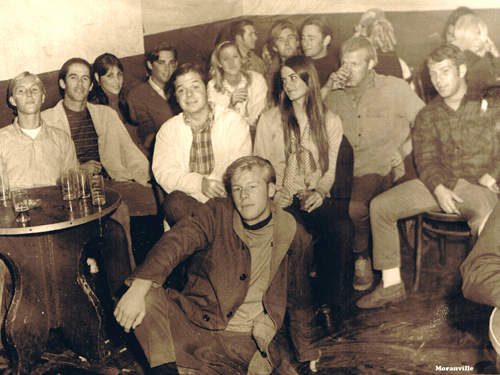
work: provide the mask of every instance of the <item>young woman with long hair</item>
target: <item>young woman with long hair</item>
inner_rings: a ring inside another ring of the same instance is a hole
[[[89,101],[95,104],[107,105],[115,110],[125,126],[135,144],[144,152],[138,141],[137,134],[137,128],[129,123],[128,118],[128,106],[125,97],[123,87],[124,75],[124,69],[122,64],[118,58],[114,55],[109,53],[104,53],[96,58],[92,66],[94,74],[95,82],[89,97]]]
[[[336,235],[332,219],[336,214],[330,194],[335,178],[338,152],[342,138],[343,131],[340,118],[325,107],[321,98],[320,86],[316,70],[310,58],[303,56],[294,56],[286,59],[281,69],[280,105],[263,113],[258,123],[254,149],[254,154],[269,160],[275,169],[277,178],[274,202],[294,216],[298,222],[304,225],[307,230],[318,238],[315,248],[320,281],[320,303],[332,307],[339,304],[342,280],[335,279],[337,275],[343,274],[339,269],[345,267],[339,260],[341,254],[336,245]]]

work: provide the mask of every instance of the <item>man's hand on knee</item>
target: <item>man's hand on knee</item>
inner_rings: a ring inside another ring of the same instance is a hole
[[[451,190],[445,187],[444,185],[440,184],[435,189],[434,194],[436,198],[441,209],[447,213],[455,213],[460,215],[460,211],[456,208],[455,202],[463,203],[463,199],[456,194]]]
[[[141,324],[146,312],[146,307],[145,298],[152,285],[152,280],[134,279],[130,288],[123,296],[118,303],[114,311],[114,315],[117,321],[124,329],[128,333],[130,329],[134,329]]]

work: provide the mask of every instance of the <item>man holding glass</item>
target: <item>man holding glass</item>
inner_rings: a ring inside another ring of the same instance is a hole
[[[56,185],[57,180],[62,172],[78,166],[78,162],[74,145],[70,137],[64,131],[50,126],[42,120],[40,110],[45,99],[46,91],[42,81],[35,75],[28,72],[23,72],[15,77],[10,83],[8,89],[8,104],[13,108],[17,115],[13,123],[0,130],[0,157],[3,167],[9,178],[11,189],[35,187],[39,186]]]
[[[122,225],[127,236],[132,268],[134,268],[130,230],[130,216],[137,216],[156,215],[157,207],[153,191],[148,182],[150,178],[150,171],[149,161],[132,140],[128,132],[115,111],[108,106],[88,104],[88,96],[93,84],[91,65],[86,60],[79,58],[72,58],[64,63],[59,72],[59,90],[63,99],[54,107],[44,111],[41,118],[70,135],[74,142],[78,159],[82,168],[87,169],[90,174],[100,174],[111,177],[106,180],[106,186],[117,190],[120,194],[122,203],[112,217]]]
[[[27,204],[26,190],[16,190],[43,186],[56,185],[61,172],[79,166],[74,145],[70,137],[63,131],[53,127],[42,120],[40,112],[41,106],[45,99],[46,90],[42,82],[36,75],[25,71],[13,78],[8,87],[8,103],[17,115],[13,123],[0,129],[0,169],[10,182],[10,187],[13,193],[14,204],[18,204],[18,197]],[[5,285],[11,285],[10,273],[4,262],[0,260],[0,302],[4,297],[4,292],[10,288],[4,288]],[[17,222],[25,222],[30,218],[22,213]],[[16,210],[20,209],[19,205]]]
[[[325,104],[333,112],[340,116],[346,136],[354,151],[354,177],[349,210],[349,214],[355,226],[353,249],[355,257],[355,274],[353,284],[355,290],[368,290],[373,282],[373,277],[369,249],[370,224],[369,207],[372,199],[393,186],[396,181],[410,179],[412,174],[416,177],[411,156],[412,148],[410,130],[418,111],[425,105],[405,81],[399,78],[375,74],[373,69],[377,62],[377,54],[370,41],[363,37],[352,37],[341,46],[341,68],[330,76],[328,83],[324,86]]]

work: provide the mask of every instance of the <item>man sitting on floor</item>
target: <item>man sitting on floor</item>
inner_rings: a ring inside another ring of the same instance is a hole
[[[137,127],[139,140],[143,146],[147,156],[151,159],[154,148],[154,141],[156,133],[165,122],[173,116],[173,113],[169,103],[169,97],[165,91],[165,87],[175,69],[176,69],[178,60],[178,54],[176,48],[164,43],[159,43],[145,55],[145,62],[147,71],[150,75],[149,79],[145,82],[131,89],[127,96],[127,103],[129,107],[129,112],[130,118]]]
[[[371,223],[373,236],[374,268],[382,271],[382,281],[372,293],[360,299],[356,304],[362,308],[374,308],[405,299],[406,295],[404,284],[401,279],[400,271],[401,261],[399,235],[397,227],[398,219],[410,217],[426,211],[441,209],[448,213],[455,213],[467,219],[474,237],[498,201],[499,188],[496,183],[500,175],[500,146],[498,125],[499,111],[495,108],[486,109],[481,106],[481,97],[467,94],[465,57],[461,51],[453,45],[445,44],[434,50],[426,59],[430,74],[431,80],[439,95],[418,113],[413,136],[414,154],[419,178],[402,184],[376,197],[371,204]]]
[[[122,204],[112,217],[122,225],[127,233],[131,257],[130,219],[129,215],[135,216],[154,215],[158,211],[152,187],[147,185],[150,177],[148,160],[135,144],[115,111],[108,106],[91,104],[86,101],[92,86],[92,70],[90,65],[86,60],[79,58],[73,58],[64,63],[59,73],[59,86],[61,95],[63,99],[54,107],[41,113],[43,120],[55,127],[64,130],[74,141],[78,159],[82,167],[86,169],[93,174],[103,174],[109,176],[112,180],[106,180],[106,185],[117,190],[121,196]]]
[[[273,168],[268,161],[259,157],[248,156],[238,159],[228,167],[224,180],[227,193],[232,199],[224,198],[211,199],[191,216],[181,221],[161,238],[129,280],[130,288],[118,303],[114,315],[127,332],[133,328],[155,374],[178,374],[176,366],[197,370],[203,374],[227,374],[240,373],[258,375],[270,374],[274,369],[280,374],[299,374],[289,365],[292,357],[287,340],[280,334],[285,315],[289,315],[289,330],[298,361],[312,361],[310,366],[313,371],[320,354],[313,344],[321,335],[314,322],[314,316],[308,271],[312,258],[312,238],[294,218],[276,205],[271,199],[274,195],[276,176]],[[188,282],[182,293],[161,287],[165,279],[177,264],[189,257],[193,258],[188,272]]]
[[[207,101],[206,75],[200,66],[188,63],[182,65],[172,76],[172,81],[175,88],[175,96],[183,112],[166,122],[158,133],[154,152],[152,168],[156,181],[168,194],[163,204],[166,221],[171,227],[178,221],[210,198],[225,196],[225,191],[222,179],[224,172],[229,164],[240,157],[251,155],[251,142],[248,124],[242,116],[234,111],[215,104],[212,108]]]

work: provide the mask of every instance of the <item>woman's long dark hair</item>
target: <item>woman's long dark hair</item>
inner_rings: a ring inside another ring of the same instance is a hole
[[[321,98],[320,86],[316,68],[309,57],[297,55],[286,59],[283,65],[288,67],[293,70],[308,87],[308,89],[304,103],[306,113],[309,123],[312,140],[318,149],[320,168],[324,174],[329,169],[329,161],[328,152],[329,148],[325,120],[325,113],[326,109]],[[287,161],[291,153],[299,147],[300,143],[300,128],[296,117],[293,110],[292,102],[288,97],[284,89],[282,81],[280,81],[280,97],[279,106],[281,114],[284,131],[285,153]],[[292,145],[293,133],[295,136],[296,144]],[[297,159],[298,163],[300,163],[300,158]]]
[[[99,78],[107,74],[110,69],[115,66],[123,73],[124,69],[122,64],[116,56],[109,53],[104,53],[96,58],[92,67],[93,72],[98,74]],[[109,105],[109,100],[107,94],[103,90],[98,81],[94,85],[89,97],[89,101],[95,103],[103,105]],[[118,96],[118,107],[125,122],[128,118],[128,106],[125,97],[123,87]]]

